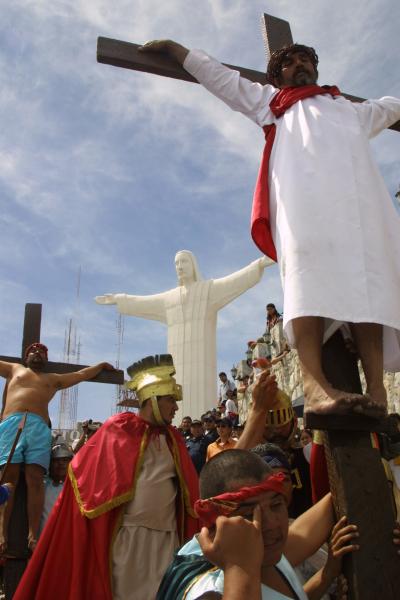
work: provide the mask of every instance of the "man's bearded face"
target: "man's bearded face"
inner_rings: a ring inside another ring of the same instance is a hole
[[[31,349],[26,358],[26,363],[27,367],[36,370],[42,370],[48,361],[47,358],[47,353],[43,350],[37,347]]]
[[[301,86],[315,84],[317,80],[317,72],[308,54],[304,52],[296,52],[288,54],[283,60],[279,80],[279,88],[292,87],[299,87]]]

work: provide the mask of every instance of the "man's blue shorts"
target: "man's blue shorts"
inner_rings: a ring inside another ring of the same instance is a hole
[[[43,418],[36,414],[28,412],[25,425],[18,442],[11,463],[37,464],[43,467],[47,471],[49,466],[51,447],[51,430]],[[24,413],[18,412],[10,415],[0,422],[0,466],[6,463],[14,440],[17,432],[18,426]]]

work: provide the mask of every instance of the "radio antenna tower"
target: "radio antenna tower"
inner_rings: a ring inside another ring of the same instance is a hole
[[[121,352],[123,344],[124,336],[124,318],[122,314],[118,314],[116,321],[117,344],[116,363],[116,368],[119,369],[120,365]],[[115,397],[111,407],[111,414],[119,413],[124,411],[124,408],[119,405],[120,400],[123,398],[124,390],[123,386],[119,385],[115,385]]]
[[[79,312],[81,272],[81,267],[79,267],[76,294],[76,306],[74,316],[69,319],[65,330],[64,349],[64,355],[63,359],[65,363],[73,363],[80,364],[81,344],[80,338],[77,333],[77,324]],[[59,407],[58,422],[58,429],[63,431],[72,430],[76,428],[78,399],[79,386],[76,385],[71,388],[61,390]]]
[[[138,408],[138,404],[135,393],[131,390],[126,388],[122,385],[116,385],[116,393],[115,400],[111,407],[111,414],[119,413],[133,410]],[[124,325],[125,323],[123,314],[119,314],[116,320],[117,344],[116,369],[120,369],[120,361],[124,338]]]

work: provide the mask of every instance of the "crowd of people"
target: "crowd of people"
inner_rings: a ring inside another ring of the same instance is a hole
[[[273,598],[276,593],[288,598],[345,598],[345,583],[340,578],[342,556],[359,548],[357,528],[344,518],[335,519],[326,473],[311,471],[313,432],[298,427],[297,418],[286,395],[278,393],[275,377],[266,369],[258,373],[250,386],[252,400],[246,423],[237,422],[236,386],[221,372],[219,404],[197,419],[185,415],[177,429],[171,425],[183,393],[173,376],[174,370],[171,356],[164,355],[143,359],[128,369],[140,406],[139,413],[121,413],[102,423],[91,420],[83,423],[82,435],[71,448],[60,435],[53,438],[36,545],[30,548],[32,557],[14,596],[16,600],[59,597],[100,598],[123,600],[226,598],[261,598]],[[28,356],[43,352],[40,347],[30,349]],[[227,411],[226,404],[231,400],[236,409]],[[400,532],[395,530],[394,542],[398,544]],[[313,490],[313,476],[318,478],[318,485]],[[5,550],[5,560],[12,560]]]

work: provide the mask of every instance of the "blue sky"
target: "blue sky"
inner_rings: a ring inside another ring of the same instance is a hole
[[[69,318],[74,317],[81,343],[81,362],[90,364],[105,360],[116,363],[118,343],[115,308],[95,305],[93,297],[107,292],[154,293],[176,286],[173,259],[176,251],[183,248],[194,251],[204,277],[221,277],[249,263],[259,255],[249,236],[249,218],[252,192],[263,142],[262,132],[241,116],[232,112],[196,85],[96,64],[96,40],[99,35],[140,43],[156,38],[170,37],[189,47],[203,48],[223,61],[262,70],[266,63],[259,22],[262,11],[290,21],[294,40],[315,46],[320,58],[320,83],[335,83],[344,91],[365,97],[400,96],[400,81],[398,65],[400,4],[396,0],[346,1],[310,0],[282,1],[170,0],[164,3],[153,0],[14,0],[2,8],[1,32],[0,107],[2,134],[0,138],[1,266],[1,354],[19,355],[25,302],[43,302],[42,341],[48,345],[51,360],[63,360],[64,334]],[[220,313],[218,328],[218,368],[226,371],[242,357],[247,341],[264,332],[264,307],[268,300],[282,306],[282,294],[276,266],[267,270],[259,284]],[[120,359],[121,368],[146,355],[166,350],[166,331],[161,324],[126,317]],[[393,198],[400,184],[400,133],[386,131],[373,141],[372,148]],[[115,387],[88,383],[79,387],[78,418],[107,419],[115,400]],[[58,399],[51,406],[51,417],[57,425]],[[75,298],[79,268],[81,272],[80,299]]]

